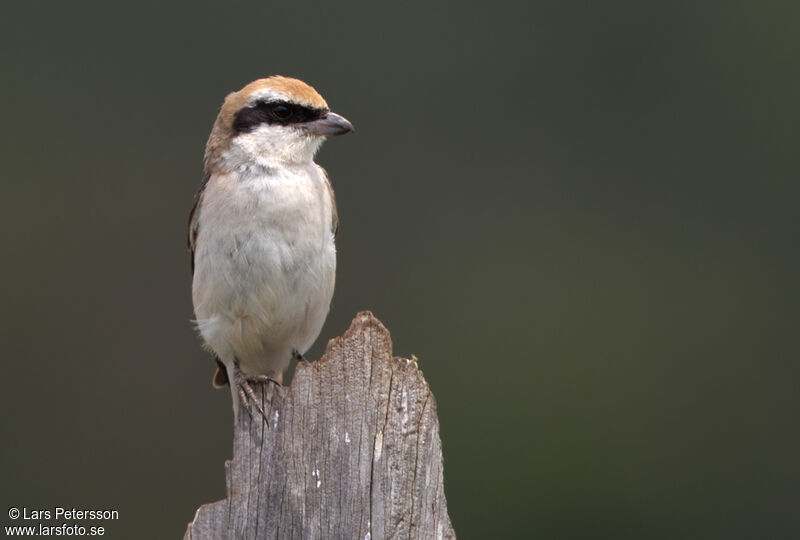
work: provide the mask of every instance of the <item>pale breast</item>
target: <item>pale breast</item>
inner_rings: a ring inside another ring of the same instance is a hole
[[[201,225],[197,242],[195,280],[196,310],[208,312],[251,310],[250,316],[273,318],[283,315],[290,318],[313,298],[329,288],[325,283],[332,279],[335,266],[335,250],[330,229],[332,206],[323,177],[314,165],[301,169],[268,175],[252,176],[238,179],[230,175],[212,178],[207,186],[200,215]],[[276,310],[284,310],[281,314],[269,313]]]

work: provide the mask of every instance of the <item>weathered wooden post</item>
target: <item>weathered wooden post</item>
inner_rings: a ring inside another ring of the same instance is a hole
[[[390,333],[370,312],[359,313],[343,336],[330,341],[325,354],[319,362],[299,364],[290,388],[271,384],[253,385],[264,412],[242,410],[235,428],[232,460],[226,463],[227,499],[201,506],[186,531],[185,539],[232,539],[287,538],[310,539],[456,538],[446,509],[440,437],[434,397],[415,361],[392,356]]]

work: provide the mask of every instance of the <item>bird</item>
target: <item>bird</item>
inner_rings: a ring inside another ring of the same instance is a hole
[[[255,400],[249,381],[272,381],[280,385],[292,358],[301,358],[317,338],[329,311],[335,283],[338,216],[333,187],[325,170],[313,160],[325,138],[352,132],[354,127],[346,118],[331,111],[324,99],[312,86],[296,78],[275,75],[253,81],[224,99],[205,147],[203,180],[195,197],[188,228],[188,245],[191,257],[194,322],[206,348],[214,354],[218,366],[213,379],[215,387],[231,386],[234,416],[238,417],[239,401]]]

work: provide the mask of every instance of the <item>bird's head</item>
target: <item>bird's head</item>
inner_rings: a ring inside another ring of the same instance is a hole
[[[353,130],[352,124],[343,117],[330,111],[326,102],[312,87],[300,80],[281,76],[274,76],[254,81],[238,91],[227,96],[214,125],[206,147],[206,167],[219,168],[229,171],[252,166],[274,167],[311,162],[316,152],[326,137],[347,133]]]

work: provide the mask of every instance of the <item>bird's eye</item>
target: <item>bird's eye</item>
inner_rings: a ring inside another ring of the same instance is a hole
[[[272,112],[275,117],[280,120],[287,120],[291,117],[292,112],[290,107],[284,104],[275,104],[272,108]]]

